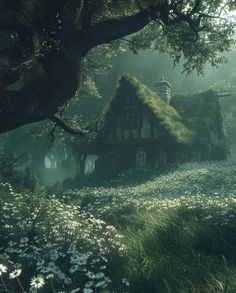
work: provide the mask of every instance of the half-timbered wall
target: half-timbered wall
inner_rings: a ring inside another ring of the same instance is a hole
[[[146,113],[144,111],[142,119],[143,124],[142,122],[141,134],[141,138],[151,138],[151,123],[150,119]]]
[[[150,113],[145,111],[143,105],[134,97],[128,97],[116,120],[115,129],[111,130],[113,134],[110,134],[108,140],[111,142],[113,139],[117,142],[123,142],[132,140],[136,140],[152,138],[157,138],[160,134],[157,127],[155,125]]]

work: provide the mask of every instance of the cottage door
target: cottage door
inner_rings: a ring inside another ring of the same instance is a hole
[[[141,169],[145,167],[146,165],[146,152],[141,148],[140,147],[137,151],[136,156],[136,168]]]

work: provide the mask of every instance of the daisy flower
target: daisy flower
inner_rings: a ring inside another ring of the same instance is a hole
[[[1,264],[0,265],[0,276],[4,273],[8,272],[7,271],[7,267],[5,265]]]
[[[39,277],[33,277],[31,280],[30,284],[33,289],[40,289],[45,283],[44,278],[41,276],[37,276]]]
[[[13,279],[19,277],[21,274],[22,270],[21,269],[17,269],[15,270],[9,274],[9,278]]]

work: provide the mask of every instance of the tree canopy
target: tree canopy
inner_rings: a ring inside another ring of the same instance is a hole
[[[135,53],[142,49],[149,49],[169,53],[176,64],[182,57],[184,61],[184,70],[188,73],[195,69],[202,74],[205,62],[216,65],[225,61],[222,52],[229,50],[234,41],[235,17],[229,13],[236,7],[235,1],[219,0],[148,0],[144,1],[112,0],[0,0],[0,133],[23,125],[49,118],[70,133],[84,135],[89,131],[77,127],[72,128],[62,115],[64,109],[83,81],[92,83],[94,74],[101,69],[94,60],[105,57],[116,50],[128,49]]]

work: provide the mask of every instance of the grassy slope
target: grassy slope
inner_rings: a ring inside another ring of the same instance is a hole
[[[228,162],[217,163],[187,164],[174,171],[162,176],[157,176],[143,184],[111,188],[89,188],[67,191],[60,200],[53,196],[46,196],[42,190],[32,194],[26,193],[16,194],[9,185],[0,184],[0,262],[8,266],[8,271],[3,276],[9,288],[15,288],[14,292],[18,292],[18,284],[9,278],[8,272],[21,266],[22,272],[21,279],[26,289],[30,286],[29,281],[33,276],[43,275],[46,283],[40,292],[52,292],[52,285],[47,278],[49,273],[53,274],[52,281],[57,290],[69,292],[77,288],[82,292],[110,292],[153,293],[157,292],[190,293],[236,292],[236,167]],[[126,287],[127,280],[122,279],[129,279],[130,287]]]
[[[74,194],[83,209],[90,212],[98,217],[115,226],[125,235],[125,243],[127,247],[127,263],[126,268],[130,279],[132,292],[236,292],[236,167],[228,162],[216,163],[188,164],[173,172],[140,185],[132,187],[85,189],[69,194],[72,198]]]

